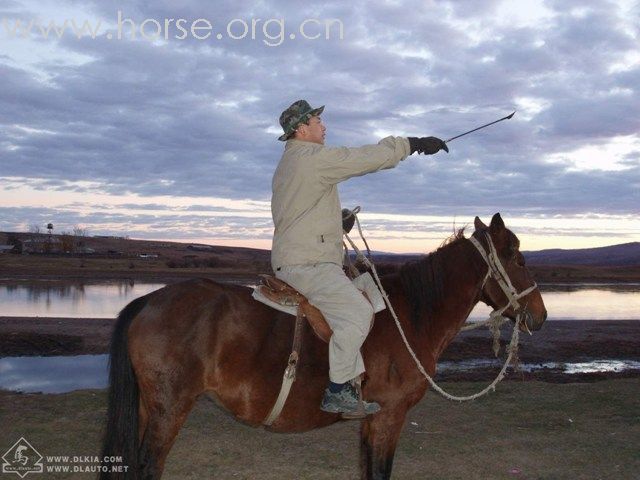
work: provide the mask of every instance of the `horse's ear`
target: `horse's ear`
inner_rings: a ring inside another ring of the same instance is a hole
[[[501,230],[505,228],[505,225],[500,215],[500,213],[496,213],[492,218],[490,225],[490,229],[493,231],[497,231]]]
[[[474,226],[476,231],[486,230],[488,228],[477,215],[474,220]]]

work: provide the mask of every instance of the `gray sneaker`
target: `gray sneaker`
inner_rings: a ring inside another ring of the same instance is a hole
[[[340,413],[344,419],[360,419],[372,414],[379,412],[381,408],[379,404],[375,402],[367,402],[360,399],[356,389],[350,381],[343,389],[336,393],[331,392],[327,387],[321,405],[321,410],[330,413]]]

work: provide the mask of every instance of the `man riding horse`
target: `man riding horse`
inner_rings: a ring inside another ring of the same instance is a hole
[[[293,286],[323,313],[333,332],[329,344],[329,381],[321,405],[323,411],[342,414],[346,418],[356,418],[378,412],[381,406],[374,402],[360,402],[355,382],[365,370],[360,350],[369,332],[374,312],[373,307],[350,281],[342,269],[343,255],[341,208],[336,184],[349,178],[395,167],[399,162],[415,152],[431,155],[448,148],[444,141],[435,137],[386,137],[377,144],[353,148],[324,146],[326,129],[320,117],[324,107],[312,108],[306,100],[298,100],[282,113],[279,120],[284,132],[278,139],[286,142],[283,155],[273,176],[271,209],[275,226],[271,261],[276,277]]]

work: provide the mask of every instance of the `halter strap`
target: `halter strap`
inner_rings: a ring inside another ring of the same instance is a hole
[[[517,313],[521,307],[518,300],[532,292],[538,287],[536,283],[519,293],[517,292],[510,279],[500,260],[490,235],[486,231],[484,233],[489,249],[488,253],[476,238],[472,236],[469,239],[484,259],[488,266],[488,271],[483,281],[482,287],[483,289],[489,277],[494,278],[506,296],[508,301],[507,305],[499,309],[494,310],[491,315],[492,317],[500,315],[511,305]]]

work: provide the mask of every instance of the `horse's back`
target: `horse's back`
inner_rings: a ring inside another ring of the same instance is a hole
[[[133,349],[138,345],[148,351],[163,355],[181,350],[190,351],[194,353],[209,354],[214,346],[212,342],[219,343],[221,339],[241,335],[258,337],[269,321],[253,321],[255,316],[269,317],[268,308],[256,304],[251,297],[251,289],[241,286],[221,283],[208,279],[198,278],[171,284],[153,292],[147,296],[146,303],[132,321],[129,331],[129,340]]]

